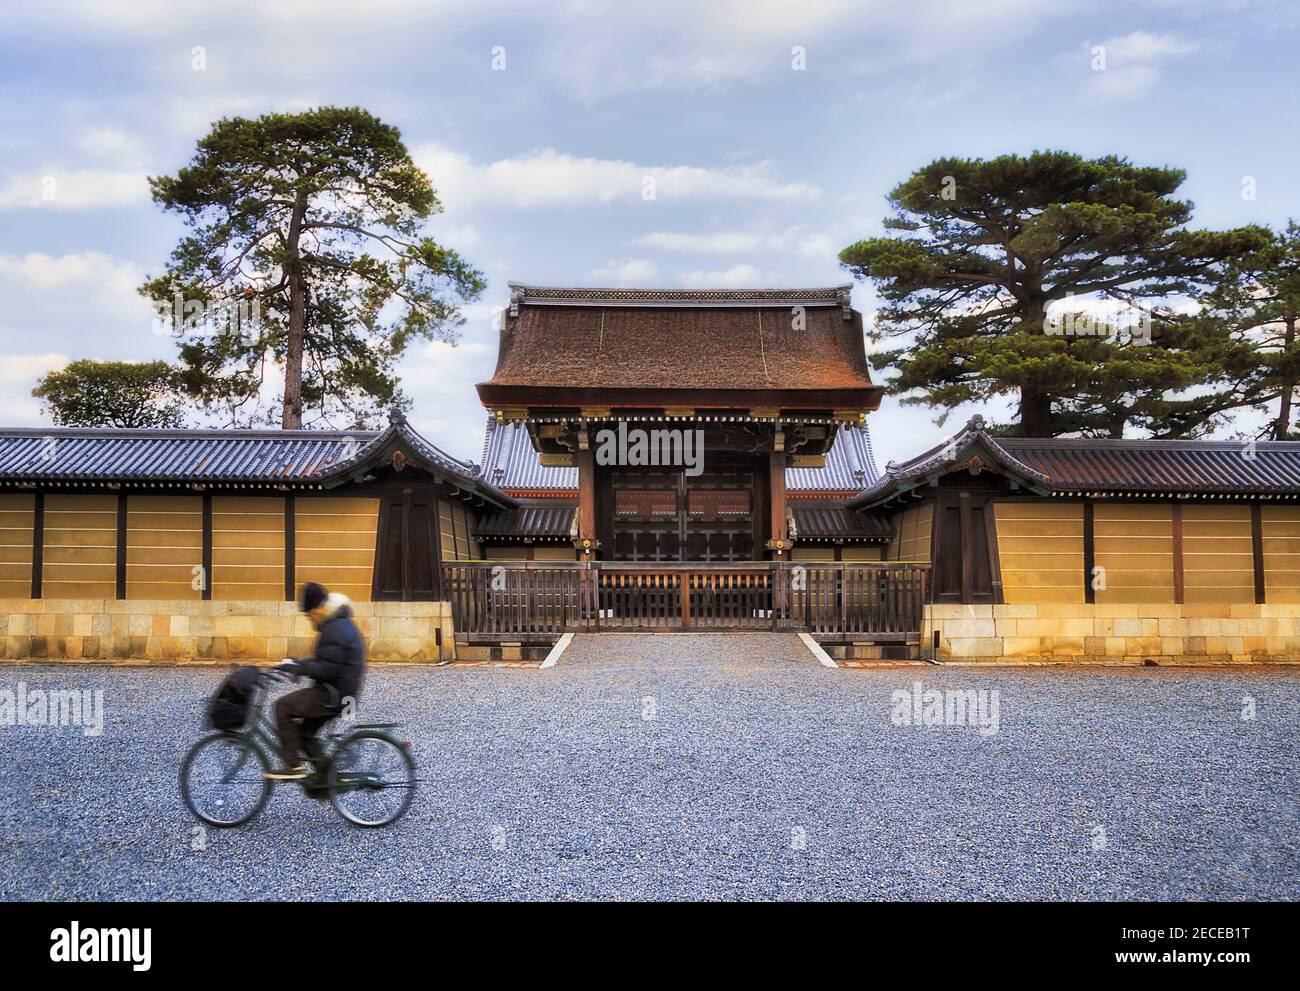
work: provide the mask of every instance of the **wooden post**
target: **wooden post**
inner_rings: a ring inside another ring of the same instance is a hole
[[[1095,603],[1096,596],[1093,580],[1093,575],[1095,564],[1095,537],[1094,504],[1090,501],[1086,501],[1083,505],[1083,553],[1084,591],[1085,603]]]
[[[773,549],[772,558],[779,562],[792,559],[787,525],[786,454],[782,451],[774,451],[769,454],[770,491],[769,495],[771,528],[769,547]],[[775,581],[772,606],[774,614],[785,612],[788,600],[786,574],[779,569],[772,574]]]
[[[1263,548],[1262,519],[1262,508],[1260,502],[1252,502],[1251,509],[1252,544],[1254,577],[1254,595],[1256,604],[1263,604],[1266,600],[1266,587]]]
[[[213,583],[213,513],[212,496],[210,492],[205,491],[202,496],[202,565],[203,587],[201,593],[202,600],[211,600]]]
[[[774,549],[774,557],[779,560],[785,559],[789,549],[789,540],[787,527],[786,456],[784,452],[771,452],[769,456],[770,478],[770,539],[772,543],[781,542],[781,549]]]
[[[37,492],[35,495],[34,512],[32,570],[31,581],[31,599],[38,599],[42,597],[44,531],[44,510],[45,496],[43,492]]]
[[[1182,510],[1182,504],[1175,502],[1172,506],[1173,572],[1175,604],[1183,604],[1185,599],[1184,578]]]
[[[578,471],[578,531],[580,560],[590,560],[595,557],[594,550],[597,545],[596,516],[596,492],[594,451],[586,448],[575,453],[575,460]]]
[[[973,577],[972,573],[973,561],[971,512],[970,505],[971,501],[969,492],[961,491],[959,495],[960,544],[961,550],[961,602],[970,604],[973,600]]]
[[[284,589],[285,601],[296,601],[296,502],[294,493],[287,493],[284,497],[283,519],[284,527]],[[378,573],[379,569],[375,567],[374,572]]]
[[[117,504],[116,565],[116,598],[124,601],[127,597],[127,538],[128,516],[128,498],[125,492],[119,492]]]

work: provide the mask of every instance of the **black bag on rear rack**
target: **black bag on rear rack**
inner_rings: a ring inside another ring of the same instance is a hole
[[[250,703],[260,672],[256,666],[248,665],[237,668],[225,678],[212,700],[208,715],[210,725],[216,730],[231,731],[241,729],[248,720]]]

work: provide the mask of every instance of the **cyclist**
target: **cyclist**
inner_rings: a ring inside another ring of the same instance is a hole
[[[275,720],[280,739],[281,766],[265,772],[266,777],[277,780],[300,780],[308,777],[309,769],[302,759],[302,752],[319,767],[323,762],[323,755],[316,734],[323,725],[338,714],[345,699],[357,697],[362,685],[366,661],[364,640],[353,620],[350,600],[344,595],[330,592],[313,581],[302,587],[299,600],[300,607],[316,627],[318,634],[312,658],[298,660],[287,658],[278,666],[293,674],[310,678],[312,685],[283,696],[275,704]]]

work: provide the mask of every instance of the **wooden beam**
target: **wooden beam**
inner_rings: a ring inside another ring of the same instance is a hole
[[[770,517],[769,548],[773,550],[775,559],[781,560],[788,559],[790,544],[787,523],[786,457],[783,452],[769,452],[769,468],[770,486],[769,493]]]
[[[498,410],[503,420],[522,419],[551,415],[553,410],[626,408],[660,410],[672,407],[690,407],[701,416],[716,411],[773,408],[791,410],[821,411],[840,414],[845,422],[860,422],[862,412],[877,410],[885,389],[881,386],[826,389],[770,389],[616,388],[555,386],[527,386],[481,383],[475,388],[483,405]]]
[[[959,503],[961,562],[961,603],[971,603],[973,596],[973,577],[972,573],[973,557],[971,511],[971,501],[969,492],[961,491],[959,495]]]
[[[213,580],[212,570],[213,566],[212,513],[212,496],[210,492],[204,492],[202,496],[202,568],[203,586],[201,596],[203,600],[211,600]]]
[[[44,533],[44,507],[45,497],[43,492],[37,492],[35,496],[34,511],[32,568],[31,583],[31,598],[39,600],[42,596],[42,576]]]
[[[1175,604],[1183,604],[1185,600],[1183,546],[1183,521],[1182,504],[1175,502],[1172,506],[1173,562],[1173,572]]]
[[[1252,502],[1251,507],[1251,521],[1254,576],[1254,600],[1256,604],[1264,604],[1266,600],[1266,588],[1263,549],[1262,520],[1262,508],[1260,502]]]
[[[1096,594],[1094,586],[1095,546],[1094,504],[1090,500],[1083,503],[1083,570],[1085,602],[1091,604],[1096,602]]]
[[[436,492],[430,496],[429,512],[430,516],[430,552],[433,572],[432,579],[433,595],[435,600],[442,600],[444,591],[442,566],[443,560],[443,552],[441,540],[441,522],[440,511]],[[453,521],[453,543],[454,539],[454,519]],[[466,524],[469,530],[469,524],[467,519]]]
[[[117,504],[116,565],[116,598],[124,601],[127,597],[127,535],[128,513],[128,495],[124,492],[119,492]]]
[[[597,533],[596,500],[595,454],[592,449],[575,451],[574,458],[578,471],[578,528],[579,550],[585,559],[591,559],[595,556],[594,552],[598,545]]]
[[[991,499],[983,506],[983,513],[988,551],[991,587],[994,604],[1005,604],[1004,592],[996,528],[996,520],[995,503]]]
[[[292,493],[287,493],[284,498],[284,583],[285,601],[296,601],[296,496]]]

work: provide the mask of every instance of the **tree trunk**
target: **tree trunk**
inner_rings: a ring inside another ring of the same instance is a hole
[[[1050,396],[1031,387],[1025,386],[1021,388],[1019,412],[1021,435],[1025,437],[1053,437],[1052,428],[1051,403]]]
[[[1053,437],[1051,395],[1033,386],[1021,386],[1019,412],[1021,435],[1025,437]],[[1030,298],[1024,303],[1018,330],[1034,334],[1043,334],[1048,303],[1043,296],[1041,287],[1036,280],[1026,288]]]
[[[293,210],[288,238],[290,311],[284,370],[284,387],[282,401],[282,429],[302,429],[302,382],[305,328],[306,289],[299,257],[299,243],[307,199],[300,194]]]
[[[1288,381],[1281,384],[1280,407],[1278,417],[1274,425],[1273,438],[1277,440],[1284,440],[1289,436],[1293,409],[1293,395],[1298,384],[1294,381]],[[1295,346],[1297,317],[1289,314],[1285,319],[1284,354],[1289,354]]]

